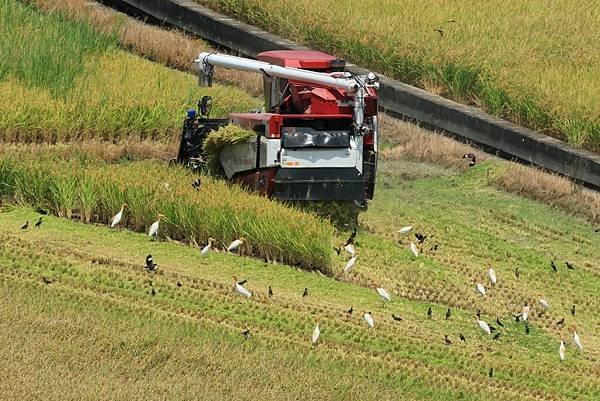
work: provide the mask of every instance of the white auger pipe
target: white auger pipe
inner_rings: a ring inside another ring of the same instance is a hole
[[[283,67],[259,61],[229,55],[219,54],[213,54],[203,51],[195,61],[199,64],[199,72],[209,76],[207,80],[212,81],[212,66],[219,66],[235,70],[246,71],[265,74],[270,77],[278,77],[307,83],[311,83],[338,89],[343,89],[349,92],[356,92],[360,86],[357,81],[353,79],[339,78],[334,77],[326,73],[322,73],[289,67]]]

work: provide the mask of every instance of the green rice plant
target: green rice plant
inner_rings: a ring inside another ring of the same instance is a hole
[[[16,181],[16,185],[8,185],[2,190],[5,198],[25,204],[52,204],[57,214],[68,218],[73,209],[83,220],[108,224],[124,203],[128,204],[120,225],[133,230],[145,232],[158,213],[165,215],[159,231],[162,236],[189,243],[205,244],[209,237],[217,239],[220,248],[225,248],[234,239],[244,237],[246,241],[242,253],[331,273],[331,248],[334,232],[333,227],[325,220],[260,196],[248,193],[241,188],[207,176],[202,177],[202,189],[197,193],[190,184],[197,177],[185,168],[169,167],[158,161],[124,162],[109,164],[89,156],[82,163],[79,157],[68,162],[55,159],[51,153],[37,152],[33,149],[5,150],[0,155],[0,182]]]
[[[253,138],[256,138],[256,132],[251,131],[234,124],[230,124],[213,131],[209,134],[204,142],[203,148],[207,169],[212,175],[219,175],[222,173],[222,169],[219,159],[221,151],[225,146],[238,144],[246,142]]]
[[[71,219],[73,210],[76,204],[77,196],[78,179],[74,176],[55,176],[51,181],[50,190],[52,197],[52,203],[54,204],[54,208],[58,216],[68,218],[66,219]]]
[[[98,197],[95,191],[93,183],[88,177],[84,177],[79,180],[79,186],[77,195],[81,211],[81,215],[82,219],[85,223],[90,223],[94,214],[95,209],[98,204]]]

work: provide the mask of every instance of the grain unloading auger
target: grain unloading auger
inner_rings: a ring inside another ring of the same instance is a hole
[[[373,199],[377,161],[377,98],[378,78],[372,73],[361,77],[344,71],[344,61],[320,52],[310,51],[271,51],[261,53],[256,60],[220,54],[201,53],[197,60],[200,86],[211,86],[215,66],[262,74],[264,82],[264,112],[231,113],[228,119],[209,119],[211,100],[207,95],[199,103],[199,111],[190,110],[185,121],[177,161],[192,167],[201,167],[203,162],[203,142],[209,132],[227,124],[236,124],[257,134],[249,142],[225,146],[218,157],[226,178],[274,198],[285,200],[334,201],[350,201],[365,208],[367,199]]]

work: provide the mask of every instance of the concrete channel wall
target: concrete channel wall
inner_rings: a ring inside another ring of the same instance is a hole
[[[428,126],[445,131],[457,137],[492,149],[503,157],[516,159],[534,164],[571,178],[589,187],[600,188],[600,155],[576,148],[556,139],[492,116],[470,106],[465,106],[379,74],[381,85],[379,93],[380,104],[388,114],[410,118]],[[138,12],[201,37],[220,46],[225,47],[247,56],[254,57],[262,51],[278,49],[307,49],[295,43],[236,20],[202,6],[190,0],[104,0],[106,4]],[[348,71],[361,72],[366,70],[348,63]]]

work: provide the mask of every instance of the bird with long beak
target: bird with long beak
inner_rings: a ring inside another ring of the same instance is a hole
[[[358,255],[358,253],[355,253],[355,254],[347,263],[343,270],[344,273],[348,273],[354,266],[356,262]]]
[[[235,286],[234,288],[237,293],[247,298],[250,298],[252,294],[251,293],[251,292],[244,287],[242,286],[244,285],[239,284],[238,280],[236,276],[232,276],[234,280]]]
[[[414,242],[411,242],[410,245],[410,250],[414,257],[418,259],[419,253],[418,249]]]
[[[382,299],[384,307],[386,302],[391,302],[391,298],[389,293],[388,292],[388,291],[383,288],[377,287],[375,287],[375,289],[381,299]]]
[[[113,228],[120,223],[123,217],[124,209],[129,206],[127,205],[129,204],[123,203],[121,208],[119,212],[115,215],[112,218],[110,227]]]
[[[411,225],[403,227],[397,232],[403,235],[405,235],[409,233],[413,228],[413,225]]]
[[[346,252],[352,257],[354,257],[356,253],[355,249],[352,243],[349,243],[345,245],[343,244],[341,244]]]
[[[242,236],[241,238],[237,239],[232,242],[231,243],[227,249],[228,252],[234,252],[236,251],[244,244],[245,240]]]
[[[565,360],[565,346],[563,341],[561,338],[559,349],[559,355],[561,362]]]
[[[312,336],[312,342],[313,346],[316,346],[320,338],[320,330],[318,322],[317,324],[313,331]]]
[[[363,316],[363,318],[366,322],[368,324],[369,328],[374,328],[374,321],[371,315],[371,312],[366,312]]]
[[[159,226],[160,221],[162,217],[166,217],[164,215],[159,213],[157,216],[157,221],[152,224],[149,230],[149,236],[154,239],[156,238],[158,232]]]
[[[496,285],[497,281],[497,278],[494,270],[491,266],[488,270],[488,277],[490,282],[492,286]]]
[[[583,352],[583,346],[579,336],[577,332],[576,331],[576,327],[574,326],[572,327],[573,333],[573,340],[580,352]]]
[[[479,326],[482,330],[488,334],[491,334],[491,330],[488,324],[482,320],[478,319],[477,318],[477,322]]]
[[[204,256],[211,250],[212,246],[212,245],[215,241],[215,239],[209,237],[207,245],[202,248],[201,251],[201,256]]]
[[[543,310],[543,311],[547,311],[549,308],[549,303],[545,300],[540,298],[539,301],[538,299],[539,304]]]
[[[522,311],[521,317],[523,321],[527,321],[528,319],[529,313],[531,308],[530,307],[528,303],[525,303],[525,304]]]

